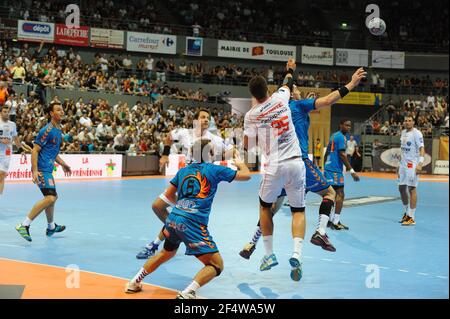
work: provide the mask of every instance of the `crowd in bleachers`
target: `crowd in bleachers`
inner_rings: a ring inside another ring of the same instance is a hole
[[[397,103],[392,100],[385,106],[383,114],[379,117],[374,118],[370,120],[369,125],[366,129],[366,133],[370,134],[389,135],[400,135],[404,125],[404,120],[405,116],[412,116],[415,122],[415,126],[422,131],[424,137],[433,137],[433,130],[441,130],[438,134],[448,134],[449,122],[448,96],[437,96],[430,92],[430,94],[420,99],[415,99],[411,97]]]

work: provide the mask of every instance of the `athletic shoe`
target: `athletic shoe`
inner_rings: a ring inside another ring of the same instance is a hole
[[[142,289],[142,283],[136,283],[131,281],[127,283],[125,289],[125,293],[131,294],[140,292]]]
[[[255,250],[256,248],[256,244],[251,242],[250,241],[239,253],[239,255],[245,259],[247,259],[247,261]]]
[[[315,245],[320,246],[325,250],[333,252],[337,251],[336,250],[336,249],[331,243],[329,240],[328,236],[325,234],[322,236],[317,230],[313,235],[310,241],[311,243]]]
[[[404,222],[408,219],[408,216],[405,212],[402,218],[399,222],[399,223],[403,223]]]
[[[192,290],[187,293],[184,293],[181,291],[178,293],[175,299],[197,299],[195,291],[192,291]]]
[[[260,269],[260,271],[264,271],[269,270],[273,267],[279,264],[276,258],[275,254],[271,254],[270,256],[264,256],[261,262]]]
[[[137,259],[147,259],[151,257],[155,254],[158,249],[159,245],[154,244],[154,242],[152,242],[149,246],[145,246],[142,251],[139,252],[136,256]]]
[[[24,239],[30,242],[32,241],[29,231],[29,226],[24,226],[21,224],[20,224],[15,227],[17,228],[15,228]]]
[[[291,257],[289,260],[289,262],[292,268],[291,271],[290,275],[292,280],[296,281],[300,281],[300,280],[302,277],[302,264],[297,258]]]
[[[402,221],[402,226],[411,226],[416,224],[414,219],[411,217],[407,216],[407,218],[403,223]]]
[[[67,228],[63,225],[59,225],[55,224],[55,228],[51,230],[47,228],[46,233],[47,236],[50,237],[55,233],[61,232],[65,230]]]
[[[347,230],[350,228],[340,222],[337,224],[332,223],[330,227],[332,228],[330,229],[337,230]]]

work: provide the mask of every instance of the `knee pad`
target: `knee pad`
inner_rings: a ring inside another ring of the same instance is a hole
[[[319,210],[319,214],[323,214],[329,216],[332,209],[334,205],[334,202],[326,198],[324,198],[320,206]]]
[[[259,201],[260,199],[260,205],[265,208],[271,208],[273,204],[274,203],[267,203],[262,200],[260,196]]]
[[[222,270],[218,267],[212,264],[208,264],[205,266],[209,266],[214,268],[216,272],[216,277],[217,277],[221,274]]]
[[[180,245],[180,243],[177,244],[172,242],[171,241],[166,239],[164,242],[164,249],[169,252],[173,251],[178,249]]]
[[[291,205],[291,213],[297,213],[299,212],[304,213],[305,211],[305,207],[292,207]]]

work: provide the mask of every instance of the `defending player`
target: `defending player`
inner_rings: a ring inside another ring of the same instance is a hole
[[[351,120],[340,120],[340,130],[334,133],[330,138],[325,156],[325,166],[324,176],[326,177],[327,181],[334,189],[336,193],[335,206],[335,211],[331,215],[329,224],[332,229],[337,230],[348,230],[349,228],[340,222],[340,216],[342,209],[345,195],[344,192],[344,187],[343,164],[350,173],[354,181],[359,182],[359,177],[352,168],[345,153],[347,141],[345,136],[351,129]]]
[[[25,143],[21,144],[17,133],[16,124],[9,120],[10,107],[6,106],[1,107],[0,128],[0,195],[3,194],[5,178],[7,176],[10,164],[12,152],[12,143],[14,143],[18,149],[21,149],[27,152],[31,152],[31,148],[27,145]]]
[[[330,213],[334,204],[335,196],[335,191],[326,180],[319,168],[308,158],[309,141],[308,132],[310,124],[310,120],[309,113],[313,110],[328,107],[335,103],[345,96],[359,84],[360,80],[367,75],[363,68],[359,68],[353,75],[351,81],[343,87],[331,93],[324,97],[315,99],[306,99],[300,100],[300,92],[295,85],[293,89],[292,99],[289,104],[297,137],[299,140],[302,153],[302,158],[305,164],[306,172],[306,193],[310,191],[320,195],[323,199],[319,211],[319,221],[318,226],[311,239],[312,243],[319,246],[328,251],[336,251],[335,247],[331,244],[326,233],[326,227],[329,220]],[[261,235],[261,229],[258,222],[257,228],[251,240],[243,249],[240,254],[243,258],[248,259],[254,251]],[[281,204],[284,200],[285,193],[284,191],[273,208],[273,215],[281,208]]]
[[[417,197],[418,175],[420,172],[424,163],[424,157],[425,153],[424,146],[423,135],[418,129],[414,128],[414,119],[410,116],[406,116],[404,120],[405,129],[401,132],[401,160],[398,168],[398,181],[399,189],[404,207],[404,213],[401,222],[403,226],[408,226],[415,225],[415,221],[414,216],[417,204]]]
[[[125,293],[135,293],[142,290],[142,281],[144,277],[156,270],[159,266],[174,257],[182,241],[186,246],[186,255],[192,255],[198,258],[205,266],[195,275],[193,282],[177,294],[177,299],[195,299],[197,289],[206,284],[223,271],[223,260],[214,241],[207,228],[213,200],[220,182],[245,181],[250,179],[250,173],[246,165],[236,158],[235,164],[239,170],[235,171],[227,167],[212,164],[213,147],[209,140],[203,139],[196,142],[193,147],[193,157],[196,162],[180,170],[171,181],[165,195],[176,203],[165,222],[164,230],[165,240],[163,250],[150,258],[132,280],[127,283]]]
[[[208,130],[210,123],[210,112],[206,109],[201,109],[195,114],[194,118],[196,121],[192,130],[184,129],[173,130],[165,141],[164,151],[160,161],[161,168],[168,162],[168,156],[174,141],[180,141],[183,153],[187,158],[187,163],[190,163],[191,156],[190,151],[194,142],[200,139],[207,139],[211,141],[215,157],[220,157],[220,160],[233,157],[234,149],[232,145],[226,144],[222,138],[213,134]],[[164,223],[169,213],[167,209],[174,206],[174,202],[168,199],[168,197],[163,193],[156,199],[152,205],[153,210],[160,220]],[[144,247],[136,256],[137,259],[146,259],[154,255],[158,249],[160,244],[165,238],[162,230],[155,239]]]
[[[29,230],[32,222],[44,209],[46,213],[48,224],[46,235],[50,237],[55,233],[64,231],[65,226],[55,224],[53,219],[54,211],[54,206],[57,199],[57,194],[52,173],[55,161],[60,164],[66,176],[71,176],[71,169],[58,155],[62,138],[60,123],[64,113],[62,106],[58,101],[50,104],[48,111],[51,118],[51,122],[41,129],[35,140],[31,156],[32,162],[32,170],[33,182],[39,186],[44,198],[35,204],[25,220],[20,224],[16,226],[16,229],[23,238],[28,241],[32,241]]]

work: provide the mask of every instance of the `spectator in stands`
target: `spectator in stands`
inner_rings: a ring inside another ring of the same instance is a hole
[[[351,135],[349,140],[347,141],[346,150],[346,154],[348,159],[351,165],[351,159],[355,151],[356,145],[357,147],[357,143],[354,139],[354,137],[355,136]]]
[[[352,157],[351,158],[351,164],[353,169],[357,172],[361,172],[362,170],[362,156],[361,154],[358,146],[356,146]]]
[[[382,151],[383,144],[377,139],[375,139],[372,144],[372,150],[371,154],[372,160],[372,169],[373,171],[374,158],[378,158],[381,155]]]
[[[382,126],[380,130],[380,134],[385,135],[389,135],[390,132],[389,121],[385,121],[383,126]]]
[[[155,66],[156,70],[156,80],[159,82],[165,82],[166,80],[166,73],[167,65],[164,60],[163,57],[159,57],[161,58],[157,61]]]

